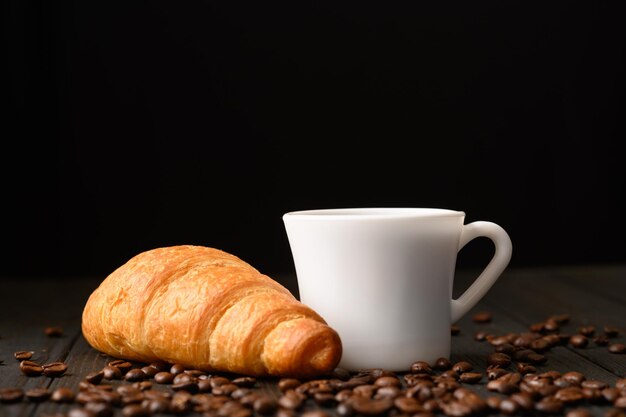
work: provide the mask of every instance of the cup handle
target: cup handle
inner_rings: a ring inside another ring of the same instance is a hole
[[[469,242],[478,237],[486,237],[492,240],[495,246],[495,252],[493,257],[487,266],[467,290],[457,299],[451,299],[451,315],[452,323],[456,322],[472,308],[487,292],[499,277],[507,266],[510,260],[512,252],[512,244],[509,236],[504,229],[495,223],[483,221],[477,221],[463,226],[459,244],[459,251]]]

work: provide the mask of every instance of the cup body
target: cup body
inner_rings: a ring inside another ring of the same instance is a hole
[[[301,301],[317,311],[340,335],[344,352],[339,366],[351,370],[370,368],[381,368],[397,371],[407,370],[414,361],[423,360],[432,363],[440,357],[450,357],[451,298],[455,265],[465,214],[459,211],[436,209],[404,208],[365,208],[361,209],[336,209],[303,211],[287,213],[283,218],[296,269]]]

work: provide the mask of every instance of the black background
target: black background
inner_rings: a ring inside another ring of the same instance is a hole
[[[234,253],[268,274],[291,273],[293,266],[281,216],[287,211],[315,208],[373,206],[442,207],[466,211],[466,221],[491,220],[507,229],[515,246],[511,266],[611,263],[626,262],[625,211],[626,24],[619,2],[353,2],[75,2],[13,1],[4,5],[5,87],[9,110],[4,112],[1,174],[3,217],[2,277],[36,276],[53,277],[105,275],[138,252],[160,246],[186,243],[212,246]],[[479,239],[460,252],[460,266],[483,266],[492,254],[490,243]]]

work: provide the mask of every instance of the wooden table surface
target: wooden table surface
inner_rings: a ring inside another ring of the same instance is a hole
[[[565,334],[575,334],[581,326],[593,325],[599,334],[606,325],[617,327],[620,331],[619,335],[611,339],[611,343],[626,342],[626,265],[604,265],[515,269],[508,269],[479,304],[458,322],[460,332],[452,338],[451,362],[464,360],[473,365],[474,371],[486,374],[482,381],[469,387],[484,397],[495,394],[487,389],[486,358],[495,348],[487,342],[474,340],[475,333],[482,330],[496,336],[529,332],[529,326],[557,314],[568,314],[572,318],[558,332]],[[78,392],[78,385],[88,373],[102,369],[111,359],[92,349],[84,340],[80,331],[81,312],[89,294],[96,288],[102,277],[94,279],[0,279],[0,388],[18,387],[24,390],[37,387],[55,388],[64,386]],[[553,370],[561,372],[580,371],[589,379],[601,380],[610,385],[626,375],[626,354],[610,353],[606,346],[597,346],[591,341],[585,348],[577,348],[568,344],[556,346],[545,352],[547,362],[537,366],[538,373]],[[70,366],[66,374],[57,378],[23,376],[13,353],[18,351],[35,351],[33,359],[41,363],[64,361]],[[9,404],[0,403],[0,416],[31,416],[52,414],[59,412],[68,413],[77,404],[58,404],[51,401],[36,403],[25,398],[16,403]],[[275,378],[257,380],[257,389],[277,399],[280,394]],[[454,291],[457,295],[474,276],[474,271],[458,271]],[[597,416],[604,416],[611,406],[604,403],[594,404],[583,402],[576,406],[582,405]],[[477,323],[472,319],[475,313],[486,310],[493,315],[490,323]],[[279,281],[297,295],[297,287],[293,277],[274,277]],[[50,326],[61,326],[64,331],[62,337],[48,337],[43,330]],[[309,400],[299,412],[320,408],[313,401]],[[322,408],[332,415],[336,415],[336,409],[332,406]],[[154,384],[155,389],[169,390],[169,386]],[[122,416],[121,408],[115,408],[115,416]],[[122,381],[112,381],[115,386]],[[561,414],[573,407],[568,406]]]

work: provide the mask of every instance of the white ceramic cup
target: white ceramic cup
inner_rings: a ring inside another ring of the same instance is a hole
[[[465,212],[428,208],[354,208],[297,211],[284,214],[283,218],[295,265],[301,301],[315,310],[339,333],[343,346],[343,355],[339,366],[346,369],[382,368],[394,371],[406,371],[414,361],[423,360],[432,364],[440,357],[449,357],[451,345],[451,325],[463,316],[482,298],[508,265],[512,251],[511,241],[504,229],[494,223],[479,221],[464,225]],[[458,299],[451,299],[457,252],[471,240],[482,235],[495,243],[495,254],[478,278]]]

